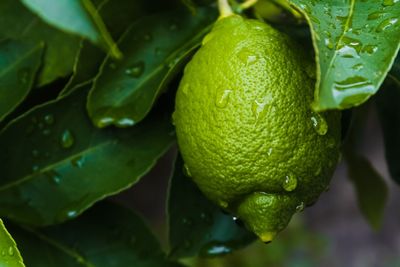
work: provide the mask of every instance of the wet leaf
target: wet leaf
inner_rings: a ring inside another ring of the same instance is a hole
[[[237,249],[244,247],[255,239],[254,235],[241,226],[239,219],[235,222],[232,216],[224,213],[215,205],[206,199],[189,177],[185,176],[184,171],[184,165],[180,155],[176,161],[174,173],[171,181],[169,194],[168,207],[169,235],[170,249],[170,257],[175,258],[196,256],[198,255],[208,257],[218,256],[230,253]]]
[[[0,266],[3,267],[24,267],[23,259],[22,258],[15,242],[11,236],[7,231],[2,220],[0,218]]]
[[[374,168],[367,159],[362,156],[351,153],[347,153],[346,158],[349,176],[353,183],[357,194],[358,203],[360,210],[371,226],[376,230],[380,228],[383,219],[385,204],[387,203],[388,193],[387,185],[381,176]]]
[[[25,98],[28,94],[33,84],[35,76],[41,62],[41,56],[44,48],[43,43],[23,43],[19,41],[9,40],[8,39],[0,41],[0,96],[1,94],[0,103],[0,121],[17,107]]]
[[[22,0],[22,3],[46,22],[53,26],[65,31],[73,33],[88,39],[94,43],[103,47],[115,58],[119,58],[122,56],[107,30],[101,18],[97,12],[96,8],[90,0],[73,1],[65,0],[59,0],[55,1],[51,0]]]
[[[93,89],[89,95],[88,104],[88,111],[95,125],[101,127],[112,125],[123,127],[131,126],[142,120],[150,110],[155,100],[182,62],[193,49],[198,46],[202,38],[209,29],[216,17],[216,11],[211,8],[199,9],[194,16],[187,9],[165,12],[144,18],[132,25],[122,38],[119,47],[126,57],[120,61],[114,61],[108,58],[104,61],[99,75],[95,80]]]
[[[126,31],[131,24],[145,16],[161,10],[166,10],[168,6],[171,9],[171,2],[164,3],[165,1],[150,2],[147,0],[109,0],[102,3],[99,7],[99,12],[110,31],[110,33],[115,40],[117,40],[121,37],[122,33]],[[62,95],[66,94],[76,86],[85,82],[92,80],[98,72],[101,64],[105,60],[106,54],[91,43],[84,40],[81,41],[80,50],[75,60],[74,73],[61,94]]]
[[[314,109],[318,110],[350,108],[364,103],[369,97],[375,94],[381,85],[395,58],[400,46],[400,2],[392,0],[386,1],[374,1],[370,0],[362,1],[351,0],[347,1],[329,1],[315,0],[311,1],[299,0],[291,0],[307,18],[310,25],[316,54],[317,70],[317,79],[315,95]]]
[[[88,87],[76,89],[72,94],[37,107],[10,123],[0,134],[0,171],[2,175],[0,179],[0,215],[21,222],[36,225],[46,225],[61,222],[75,217],[97,201],[129,187],[138,181],[156,162],[159,157],[169,148],[174,138],[170,122],[170,118],[167,114],[153,113],[139,125],[128,130],[111,129],[101,130],[93,126],[85,111],[86,96]]]
[[[180,267],[180,264],[167,261],[159,243],[139,216],[127,209],[112,203],[104,202],[93,207],[76,220],[60,225],[39,229],[24,227],[13,226],[10,230],[19,244],[28,267],[77,267],[81,266],[94,267],[117,267],[121,266],[148,267]]]
[[[26,9],[19,1],[11,0],[2,0],[0,3],[0,36],[13,39],[21,39],[21,40],[35,43],[44,42],[46,49],[41,70],[38,81],[39,86],[47,84],[58,78],[63,77],[71,73],[75,56],[77,52],[79,44],[79,38],[62,32],[55,29],[40,21],[40,19]]]

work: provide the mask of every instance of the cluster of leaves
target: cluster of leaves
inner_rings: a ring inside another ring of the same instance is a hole
[[[175,137],[170,118],[173,108],[174,91],[182,68],[219,15],[214,1],[108,0],[53,1],[1,0],[0,8],[0,214],[21,251],[0,222],[0,265],[7,266],[61,266],[181,266],[177,259],[192,256],[214,256],[228,253],[253,241],[253,236],[207,200],[184,174],[182,160],[177,157],[173,176],[170,180],[168,206],[169,250],[166,254],[139,216],[132,211],[104,199],[134,185],[174,143]],[[311,1],[291,0],[292,8],[286,1],[261,0],[248,15],[268,20],[297,38],[307,39],[311,33],[317,64],[317,76],[315,110],[341,109],[360,105],[378,90],[392,65],[400,45],[400,8],[397,0],[371,1]],[[389,78],[386,90],[378,97],[391,173],[400,182],[396,156],[398,124],[392,123],[400,120],[400,114],[394,103],[400,98],[400,60],[396,61]],[[346,157],[354,168],[351,172],[360,190],[360,199],[370,222],[378,222],[386,194],[378,175],[360,174],[358,170],[369,162],[349,152]],[[371,211],[371,188],[358,178],[366,175],[379,184],[382,192],[376,213]],[[298,24],[284,25],[282,13],[292,17],[294,22],[306,18],[311,30]],[[277,7],[278,13],[263,12],[264,5]]]

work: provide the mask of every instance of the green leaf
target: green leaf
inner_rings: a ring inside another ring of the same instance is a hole
[[[376,230],[380,228],[383,218],[384,210],[388,195],[388,189],[386,183],[377,171],[373,167],[365,157],[352,153],[346,153],[346,160],[348,164],[348,172],[350,178],[354,184],[356,190],[359,207],[362,213],[372,227]]]
[[[344,109],[362,104],[371,96],[377,92],[392,64],[400,46],[400,3],[394,0],[376,1],[371,0],[361,1],[352,0],[348,1],[340,1],[336,0],[328,1],[318,0],[314,1],[298,0],[291,0],[307,18],[311,28],[314,47],[316,51],[317,73],[317,81],[313,108],[317,110],[336,109]]]
[[[167,9],[165,1],[150,2],[147,0],[109,0],[111,1],[106,1],[99,5],[99,13],[110,30],[110,33],[114,39],[118,40],[133,22],[156,11]],[[74,72],[65,88],[60,95],[64,95],[73,89],[75,86],[92,80],[98,72],[101,64],[104,60],[106,56],[104,52],[85,40],[82,40],[79,53],[77,55],[74,67]],[[166,4],[171,7],[171,1]]]
[[[399,140],[400,132],[400,112],[398,104],[400,100],[400,83],[399,81],[400,73],[395,70],[392,70],[393,76],[385,82],[384,86],[377,95],[376,102],[378,113],[383,133],[385,149],[385,154],[388,167],[391,176],[395,182],[400,185],[400,138]]]
[[[76,34],[88,39],[94,43],[100,45],[110,52],[113,57],[118,58],[122,56],[107,30],[101,18],[97,12],[95,7],[90,0],[73,1],[67,0],[59,0],[55,1],[51,0],[21,0],[23,4],[44,20],[46,22],[62,30]]]
[[[15,242],[11,236],[7,231],[2,220],[0,218],[0,266],[3,267],[24,267],[23,259],[22,258]]]
[[[201,40],[217,16],[215,9],[211,8],[202,8],[194,16],[186,9],[163,13],[147,17],[134,24],[124,35],[119,45],[125,56],[123,60],[116,62],[108,58],[103,63],[100,74],[95,80],[94,85],[88,99],[88,111],[95,125],[99,127],[104,127],[112,124],[121,127],[131,126],[142,120],[149,111],[160,93],[172,75],[176,73],[180,65],[191,51],[200,44]]]
[[[117,267],[121,266],[148,267],[180,267],[178,263],[167,262],[158,242],[147,227],[140,217],[131,211],[115,204],[104,202],[89,210],[76,220],[60,225],[39,229],[15,226],[10,229],[18,242],[26,263],[30,267],[77,267],[81,266],[94,267]]]
[[[46,47],[46,51],[44,56],[43,63],[38,82],[39,86],[47,84],[58,78],[63,77],[71,73],[75,58],[79,45],[79,38],[62,32],[55,29],[42,22],[34,15],[27,10],[19,1],[13,0],[2,0],[0,3],[0,35],[12,39],[20,39],[34,43],[44,42]]]
[[[169,235],[169,239],[171,250],[170,255],[172,258],[189,257],[198,255],[208,257],[226,254],[243,247],[251,242],[255,239],[254,235],[242,227],[237,225],[240,221],[235,222],[232,216],[225,214],[215,205],[205,198],[194,183],[187,177],[183,173],[184,165],[180,155],[176,161],[174,174],[171,181],[169,194],[168,207]]]
[[[41,62],[41,56],[44,48],[43,43],[23,43],[19,41],[9,40],[2,40],[0,43],[0,96],[1,94],[0,103],[0,121],[17,107],[25,98],[28,94],[33,84],[35,76]]]
[[[95,202],[129,187],[138,181],[155,164],[157,160],[170,146],[174,139],[173,131],[168,114],[154,113],[139,125],[128,130],[113,129],[101,130],[93,126],[86,114],[85,105],[88,88],[79,88],[70,95],[37,107],[10,123],[0,134],[0,171],[2,175],[0,181],[0,215],[21,222],[36,225],[46,225],[60,222],[75,217]]]

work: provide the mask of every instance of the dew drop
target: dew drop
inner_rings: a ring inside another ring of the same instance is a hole
[[[311,117],[312,126],[318,135],[324,135],[327,133],[328,129],[328,125],[325,119],[321,114],[312,112],[314,113],[313,114]]]
[[[82,168],[84,164],[84,158],[81,156],[80,156],[73,158],[71,161],[71,165],[78,168]]]
[[[229,101],[230,94],[232,93],[232,90],[228,89],[226,89],[217,94],[216,102],[215,103],[217,107],[222,108],[226,107]]]
[[[231,248],[224,244],[216,242],[211,242],[213,243],[208,244],[201,249],[201,254],[207,256],[214,257],[228,254],[232,252],[232,248]]]
[[[57,185],[58,185],[62,182],[61,181],[62,178],[60,174],[53,170],[49,170],[51,171],[46,171],[45,174],[51,181],[52,182]]]
[[[227,208],[228,207],[228,203],[226,201],[220,200],[219,202],[219,206],[223,208]]]
[[[8,249],[8,254],[9,256],[13,256],[14,255],[14,251],[13,247],[10,246]]]
[[[247,66],[251,65],[257,62],[258,58],[255,54],[248,49],[246,48],[245,48],[241,50],[237,53],[237,55],[241,62],[242,62]]]
[[[303,201],[299,203],[296,207],[296,212],[298,212],[298,213],[303,211],[305,207],[305,205]]]
[[[123,128],[132,126],[136,123],[135,122],[133,119],[129,118],[123,118],[119,119],[116,123],[116,126],[119,127]]]
[[[376,11],[377,12],[370,13],[367,18],[367,20],[375,20],[380,18],[384,16],[385,14],[384,12]]]
[[[142,61],[140,61],[133,64],[133,65],[125,70],[125,74],[131,77],[136,78],[140,77],[143,73],[145,68],[145,63]]]
[[[183,85],[182,90],[183,94],[188,95],[189,89],[190,89],[190,85],[186,83],[186,84]]]
[[[267,152],[267,155],[270,156],[271,156],[272,152],[273,149],[271,148],[269,148]]]
[[[251,108],[254,118],[255,116],[256,121],[263,118],[266,114],[266,106],[269,102],[270,101],[266,98],[259,100],[257,99],[253,101]]]
[[[392,6],[398,2],[400,1],[398,0],[383,0],[382,5],[385,7]]]
[[[335,85],[334,89],[340,91],[346,90],[349,89],[362,89],[367,90],[369,91],[374,89],[373,84],[367,79],[363,77],[359,76],[352,76],[342,81],[336,82]]]
[[[286,175],[282,183],[282,187],[284,190],[289,192],[295,190],[297,186],[298,181],[297,180],[295,176],[291,175]]]
[[[390,18],[383,21],[377,26],[376,31],[378,33],[386,30],[397,24],[399,20],[398,18]]]
[[[367,45],[363,47],[362,52],[369,53],[367,54],[372,54],[376,52],[378,49],[378,47],[374,45]]]
[[[364,68],[364,65],[361,63],[355,65],[351,68],[353,69],[357,71],[358,71]]]
[[[55,120],[53,115],[52,114],[48,114],[44,116],[44,120],[46,124],[51,125],[53,124]]]
[[[72,147],[75,141],[74,137],[71,131],[69,130],[65,130],[62,134],[60,139],[60,143],[62,147],[67,149],[68,148]]]
[[[188,177],[192,177],[192,175],[190,169],[187,164],[184,164],[183,167],[183,171],[184,175]]]
[[[326,47],[331,50],[332,49],[334,48],[334,44],[332,40],[330,39],[332,38],[325,38],[324,41]]]
[[[114,118],[110,117],[104,117],[97,119],[96,122],[97,127],[102,128],[103,128],[110,125],[114,122]]]
[[[77,211],[73,210],[69,210],[71,211],[68,211],[66,215],[67,215],[68,218],[75,218],[77,215]]]

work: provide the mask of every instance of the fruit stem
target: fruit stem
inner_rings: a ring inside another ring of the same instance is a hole
[[[219,12],[220,14],[219,19],[226,17],[227,17],[233,14],[233,10],[232,9],[228,2],[228,0],[218,0],[218,4]]]
[[[258,0],[247,0],[241,4],[239,5],[241,6],[239,6],[241,10],[244,10],[249,8],[256,4]]]

